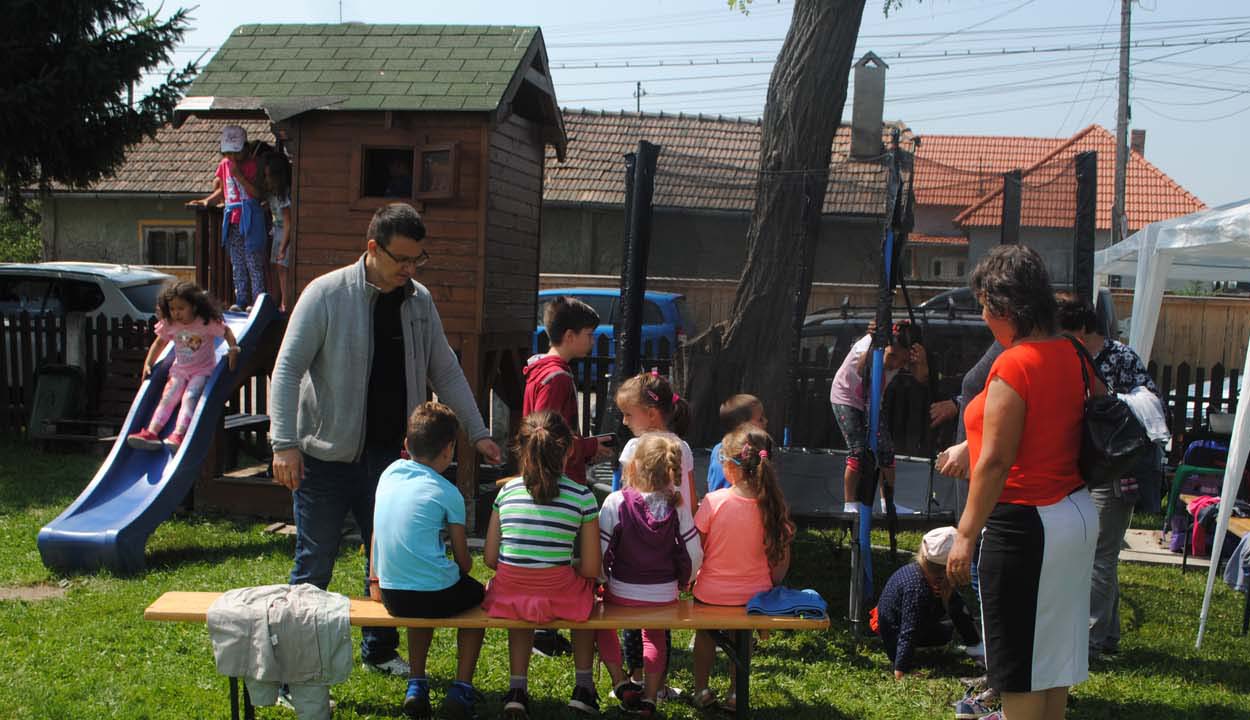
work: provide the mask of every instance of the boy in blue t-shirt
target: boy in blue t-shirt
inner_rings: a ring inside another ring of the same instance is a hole
[[[748,394],[736,394],[721,404],[719,412],[722,425],[726,433],[734,432],[743,424],[751,424],[762,430],[767,431],[767,419],[764,414],[764,408],[761,402],[756,396]],[[712,449],[707,476],[707,494],[730,486],[723,473],[722,465],[718,458],[721,451],[721,443],[718,442]]]
[[[411,460],[396,460],[379,478],[374,506],[372,563],[376,576],[370,578],[370,597],[383,603],[392,616],[434,618],[451,617],[481,604],[485,587],[469,575],[472,565],[467,543],[464,500],[458,489],[441,475],[453,460],[459,423],[452,409],[440,403],[428,401],[416,408],[409,419],[405,445]],[[475,717],[472,679],[484,637],[484,629],[457,629],[458,664],[457,677],[440,707],[440,717]],[[431,711],[426,663],[434,629],[408,629],[409,662],[411,673],[403,705],[404,714],[414,718],[430,717]],[[442,538],[444,530],[449,537],[454,559],[448,557]]]

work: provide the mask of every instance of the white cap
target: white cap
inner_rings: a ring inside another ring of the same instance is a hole
[[[950,526],[932,529],[924,535],[921,544],[921,556],[927,560],[936,564],[945,565],[949,554],[953,546],[957,533],[956,528]]]
[[[220,148],[221,152],[238,152],[242,151],[247,140],[247,136],[246,131],[243,127],[235,125],[224,126],[221,135]]]

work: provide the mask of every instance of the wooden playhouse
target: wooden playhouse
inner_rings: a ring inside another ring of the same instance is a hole
[[[193,116],[267,121],[276,139],[292,161],[294,262],[288,271],[296,292],[317,276],[355,261],[364,250],[366,228],[375,209],[388,202],[407,201],[420,210],[429,231],[425,244],[431,260],[418,277],[435,297],[452,350],[456,351],[485,416],[491,388],[519,416],[522,386],[520,371],[530,347],[537,290],[544,151],[551,144],[562,158],[567,140],[551,81],[542,33],[535,27],[390,25],[348,24],[328,25],[247,25],[236,28],[209,62],[176,110],[175,124]],[[197,273],[201,282],[223,299],[231,297],[229,259],[220,246],[220,213],[200,212]],[[476,491],[476,464],[472,449],[461,443],[459,484],[469,499]]]

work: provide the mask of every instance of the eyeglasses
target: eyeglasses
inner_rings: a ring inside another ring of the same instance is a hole
[[[732,462],[736,465],[741,466],[742,464],[740,460],[736,458],[725,455],[724,451],[722,450],[718,452],[718,463]]]
[[[405,256],[397,256],[392,253],[382,244],[378,242],[378,247],[389,257],[396,263],[402,266],[407,265],[416,268],[421,268],[429,262],[430,258],[428,252],[423,250],[420,255],[415,257]]]

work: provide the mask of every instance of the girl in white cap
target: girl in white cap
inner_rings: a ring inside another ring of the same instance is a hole
[[[893,665],[895,677],[900,678],[914,667],[914,651],[917,647],[945,645],[950,642],[954,630],[958,631],[965,644],[974,646],[980,642],[979,634],[962,599],[946,578],[945,565],[956,535],[955,527],[946,526],[931,530],[924,535],[915,562],[905,565],[892,575],[883,589],[877,607],[870,613],[870,625],[881,637],[886,651]]]
[[[221,236],[221,242],[230,252],[235,298],[229,310],[236,311],[248,308],[265,290],[266,259],[268,252],[268,237],[265,220],[258,199],[258,170],[256,160],[245,149],[248,144],[246,130],[240,125],[223,126],[220,146],[222,158],[216,169],[214,191],[204,199],[191,201],[188,206],[209,206],[224,198],[225,204]]]

